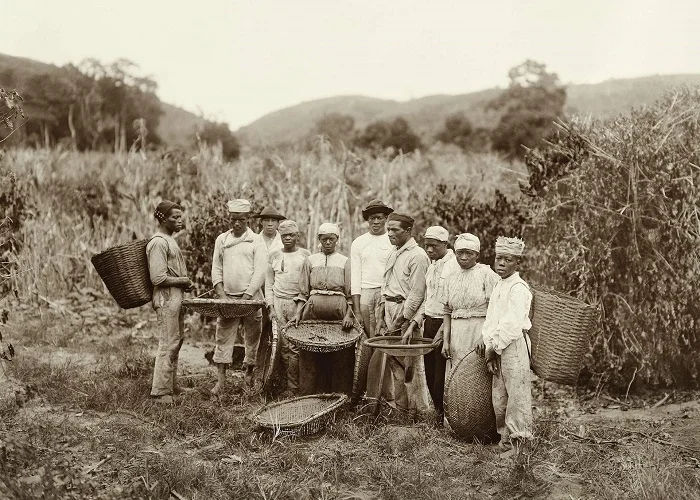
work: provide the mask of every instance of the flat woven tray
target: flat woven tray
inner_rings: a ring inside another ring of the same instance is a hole
[[[532,364],[534,372],[540,377],[545,380],[562,384],[576,385],[584,356],[589,348],[589,340],[596,327],[598,312],[596,308],[568,295],[549,290],[533,289],[532,326],[529,332],[532,346]]]
[[[351,346],[355,344],[362,333],[362,328],[356,325],[349,330],[342,330],[342,321],[304,320],[297,326],[290,324],[283,328],[283,333],[286,339],[303,350],[313,352],[324,353],[338,351]]]
[[[234,318],[246,316],[254,313],[264,305],[264,301],[236,299],[232,298],[226,299],[195,298],[191,299],[184,299],[181,304],[196,312],[209,317]]]
[[[153,288],[150,278],[146,253],[147,239],[133,241],[126,244],[116,246],[94,255],[90,260],[105,284],[108,290],[120,307],[127,309],[138,307],[151,301]]]
[[[279,343],[279,336],[276,318],[271,318],[271,332],[263,331],[259,345],[257,359],[262,361],[261,370],[261,390],[267,392],[271,391],[277,374],[276,373],[279,363],[280,354]]]
[[[328,421],[332,419],[336,411],[345,404],[348,398],[345,394],[320,394],[293,398],[267,405],[258,410],[252,417],[254,422],[261,428],[272,431],[276,434],[291,434],[299,436],[311,435],[319,432],[325,428]]]
[[[444,409],[447,420],[455,434],[465,440],[487,442],[498,438],[492,400],[492,375],[487,371],[485,358],[480,357],[475,351],[471,351],[459,360],[449,374],[445,384],[444,401]]]
[[[352,392],[352,397],[356,399],[360,398],[365,394],[367,386],[368,369],[373,350],[372,348],[366,345],[364,341],[367,339],[366,335],[363,333],[356,344],[355,353],[355,362]]]
[[[411,339],[411,344],[402,344],[402,336],[375,336],[364,341],[364,344],[372,348],[380,350],[390,356],[405,357],[421,356],[430,352],[434,349],[433,340],[426,338],[417,338]]]

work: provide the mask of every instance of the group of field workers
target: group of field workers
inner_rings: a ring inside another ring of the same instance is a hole
[[[252,215],[250,201],[238,198],[227,202],[231,228],[217,237],[213,250],[212,281],[216,297],[264,300],[268,315],[283,326],[311,320],[339,320],[347,330],[359,323],[367,336],[400,335],[405,343],[416,337],[431,338],[435,349],[424,356],[417,376],[403,358],[388,356],[386,376],[380,376],[380,356],[372,356],[368,367],[366,397],[381,400],[400,410],[437,410],[439,426],[444,422],[443,401],[445,380],[458,361],[473,350],[486,359],[487,370],[492,374],[492,400],[502,449],[518,449],[532,438],[532,421],[529,350],[527,334],[532,293],[518,272],[525,245],[519,238],[500,237],[495,241],[495,269],[477,262],[482,245],[478,237],[471,233],[458,234],[451,245],[448,231],[439,225],[426,228],[423,249],[412,236],[414,218],[395,211],[380,200],[371,200],[361,212],[369,230],[353,241],[349,257],[335,250],[341,231],[335,223],[323,223],[316,230],[320,252],[314,253],[299,247],[299,226],[270,207]],[[177,382],[178,353],[184,339],[182,301],[184,293],[192,289],[184,259],[173,234],[183,229],[182,207],[170,201],[162,201],[154,212],[159,227],[147,245],[150,276],[154,286],[153,301],[160,329],[151,396],[164,403],[173,403],[173,396],[182,391]],[[351,347],[324,355],[300,350],[280,335],[283,397],[330,392],[352,392],[355,349]],[[227,368],[233,361],[234,346],[244,346],[245,384],[252,385],[263,322],[261,310],[241,318],[218,318],[213,358],[219,377],[211,392],[216,395],[225,390]],[[252,216],[260,218],[261,232],[256,234],[248,225]]]

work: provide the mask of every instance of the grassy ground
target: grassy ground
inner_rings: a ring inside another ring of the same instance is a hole
[[[202,356],[210,344],[208,333],[195,323],[182,352],[182,384],[194,388],[171,407],[161,407],[148,398],[154,342],[153,318],[145,311],[121,312],[85,321],[68,312],[59,315],[55,307],[42,313],[16,311],[2,332],[17,350],[15,360],[0,364],[0,498],[170,498],[206,499],[243,498],[280,499],[341,499],[588,498],[631,499],[700,498],[700,405],[696,394],[672,394],[656,408],[651,408],[664,394],[615,400],[606,396],[535,383],[536,440],[529,457],[532,476],[515,475],[512,459],[500,457],[495,447],[460,442],[443,430],[423,424],[409,425],[361,415],[351,406],[339,413],[323,434],[313,438],[297,439],[258,432],[248,417],[265,402],[260,395],[245,391],[240,374],[234,373],[223,398],[216,400],[207,396],[216,376]]]

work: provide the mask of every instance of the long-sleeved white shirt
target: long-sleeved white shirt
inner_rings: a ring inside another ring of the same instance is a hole
[[[213,286],[223,282],[224,290],[228,295],[239,295],[246,294],[256,298],[261,298],[267,267],[267,248],[261,236],[248,228],[240,238],[236,238],[230,230],[221,234],[216,238],[212,264],[212,282]]]
[[[362,289],[379,288],[383,285],[383,277],[387,261],[394,247],[390,242],[387,233],[376,236],[368,232],[353,240],[351,247],[350,257],[351,279],[351,295],[360,295]]]
[[[274,297],[292,299],[298,297],[300,290],[299,281],[302,267],[305,259],[312,254],[308,250],[303,248],[299,248],[293,252],[285,252],[282,250],[275,250],[269,254],[267,272],[265,282],[265,300],[268,305],[274,304]]]
[[[485,321],[482,328],[482,334],[484,342],[487,348],[493,348],[498,355],[512,342],[523,337],[523,330],[528,330],[532,327],[529,315],[532,298],[532,294],[526,282],[520,278],[519,273],[515,272],[507,278],[498,280],[494,288],[488,306]]]

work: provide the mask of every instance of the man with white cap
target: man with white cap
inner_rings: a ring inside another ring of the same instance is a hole
[[[529,317],[532,295],[529,286],[519,275],[517,270],[524,252],[524,242],[518,238],[501,237],[497,238],[495,249],[495,269],[500,278],[493,289],[482,331],[488,370],[494,375],[492,382],[492,398],[498,432],[501,438],[500,445],[503,449],[514,448],[519,455],[522,448],[532,437],[532,426],[531,391],[529,349],[525,333],[532,327]]]
[[[444,309],[444,282],[448,274],[459,269],[456,263],[454,252],[448,247],[449,233],[446,229],[440,226],[431,226],[426,231],[424,237],[424,248],[431,261],[426,274],[426,292],[425,299],[416,317],[412,321],[404,336],[404,344],[408,341],[423,324],[423,337],[433,339],[436,345],[441,344]],[[445,359],[441,354],[440,349],[436,349],[424,356],[426,379],[430,393],[438,413],[438,422],[442,422],[443,408],[443,399],[445,376]]]
[[[443,325],[444,335],[442,352],[445,358],[451,361],[452,369],[459,360],[481,343],[481,333],[485,318],[490,296],[499,276],[486,264],[476,263],[480,253],[480,239],[469,232],[457,236],[454,246],[456,259],[458,267],[446,277],[444,289],[444,321]]]
[[[216,239],[212,264],[212,283],[218,298],[233,298],[262,300],[262,293],[267,265],[267,249],[260,235],[253,232],[248,226],[251,206],[249,200],[235,199],[227,203],[231,224],[231,229],[219,235]],[[226,366],[232,362],[233,351],[239,327],[243,327],[245,382],[251,386],[261,332],[261,310],[241,318],[218,318],[215,338],[216,342],[213,360],[218,370],[218,380],[211,392],[216,395],[222,390],[226,377]]]
[[[295,300],[300,293],[299,280],[302,267],[306,257],[311,255],[308,249],[298,248],[299,230],[297,223],[292,220],[282,220],[277,228],[283,247],[269,253],[267,272],[265,283],[265,299],[268,310],[269,316],[276,319],[280,328],[294,320],[297,310],[297,304]],[[283,335],[279,338],[283,372],[287,374],[285,395],[290,396],[297,394],[299,387],[299,368],[298,347],[286,340]]]

